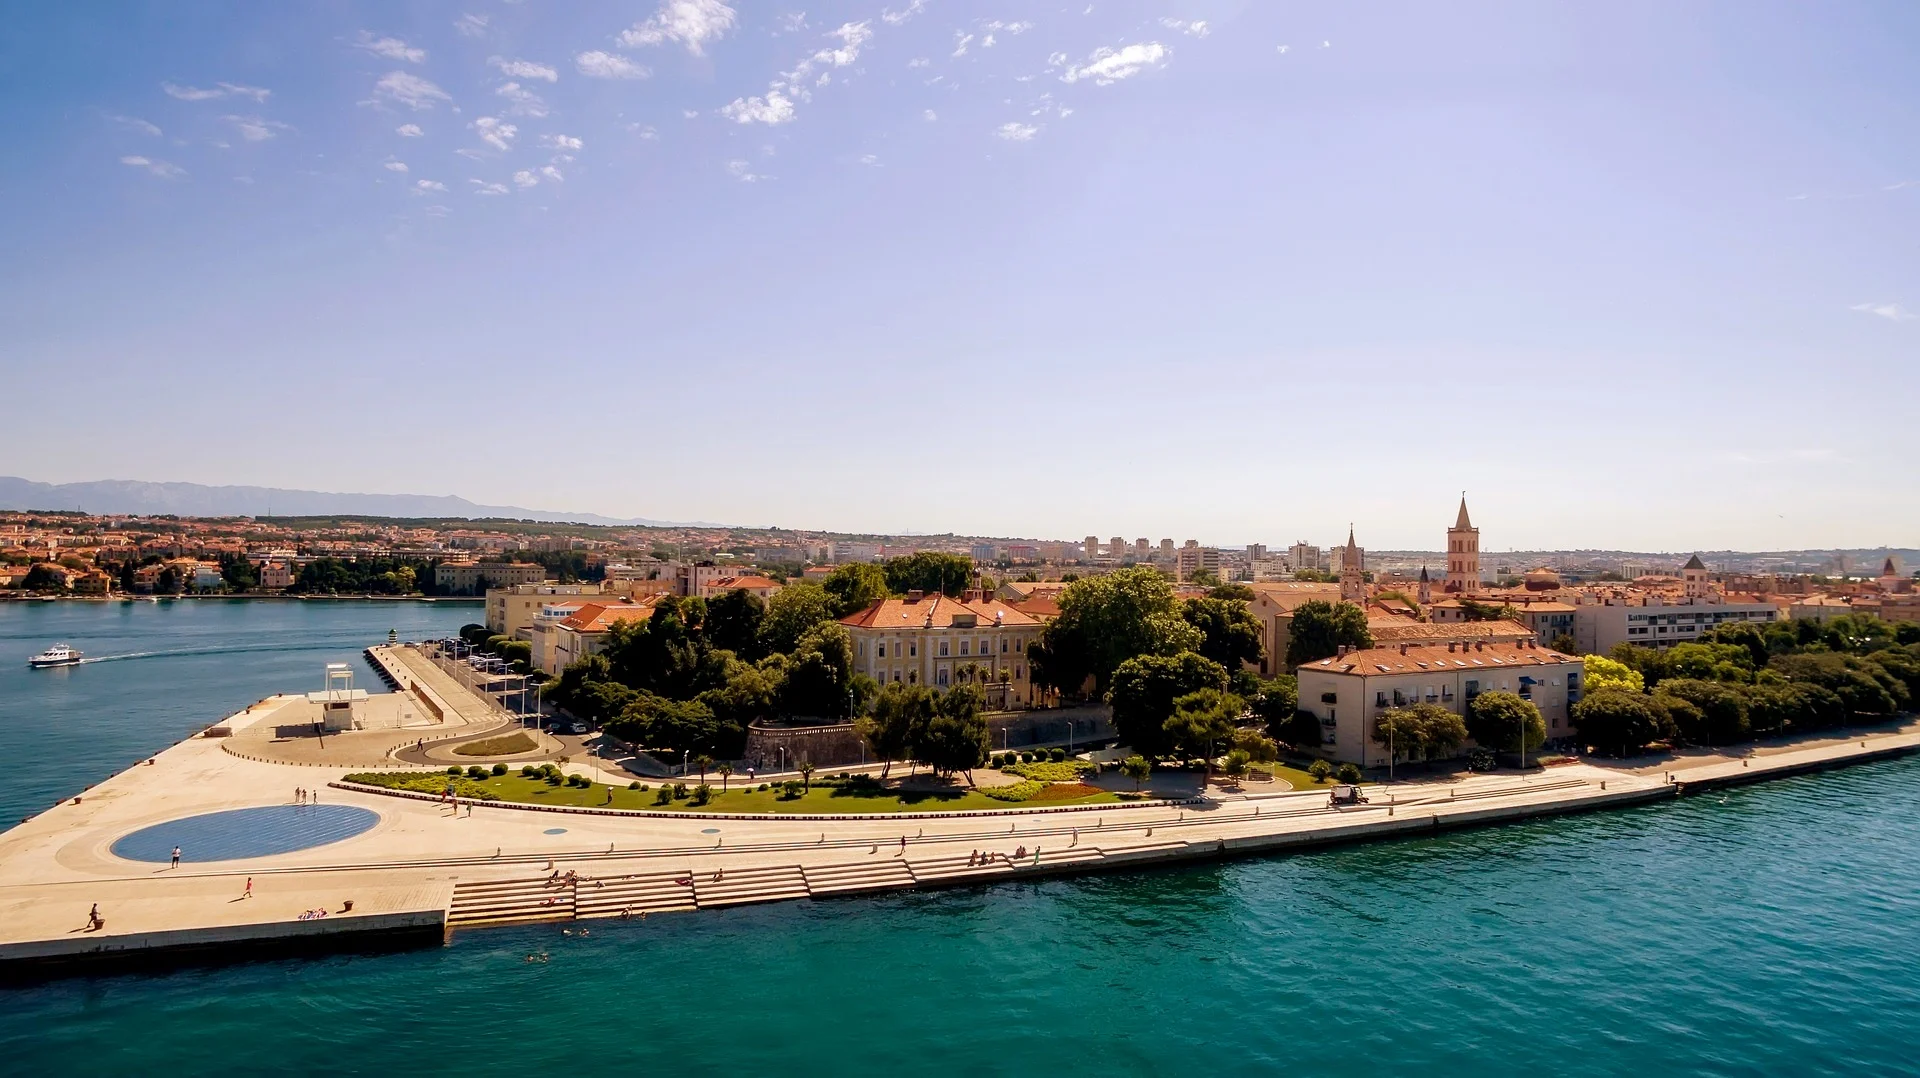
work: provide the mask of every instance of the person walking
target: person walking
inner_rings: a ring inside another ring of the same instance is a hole
[[[98,904],[94,903],[90,911],[88,919],[89,923],[88,930],[97,930],[102,922]]]
[[[181,847],[176,845],[171,852],[171,869],[177,869],[181,859],[182,852]]]
[[[253,892],[253,881],[250,876],[246,878],[242,899],[251,899]]]

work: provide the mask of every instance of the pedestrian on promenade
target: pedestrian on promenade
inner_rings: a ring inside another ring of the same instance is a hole
[[[171,868],[177,869],[181,859],[182,849],[178,846],[174,846],[171,852]]]
[[[90,911],[88,918],[88,931],[97,930],[101,922],[98,904],[94,903]]]
[[[253,892],[253,881],[249,875],[246,880],[243,892],[243,899],[251,899]]]

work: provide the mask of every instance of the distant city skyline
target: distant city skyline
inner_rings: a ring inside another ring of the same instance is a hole
[[[1331,544],[1351,521],[1366,549],[1436,549],[1465,488],[1487,549],[1756,550],[1920,545],[1911,405],[1920,325],[1920,7],[1910,4],[1267,5],[1208,0],[977,5],[891,0],[768,7],[710,0],[548,6],[477,0],[412,6],[44,5],[20,9],[0,53],[14,105],[6,199],[0,200],[0,367],[12,388],[0,472],[55,483],[113,478],[464,497],[479,503],[634,517],[863,532]]]

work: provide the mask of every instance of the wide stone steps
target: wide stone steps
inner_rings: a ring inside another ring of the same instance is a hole
[[[470,925],[516,921],[570,919],[575,915],[573,887],[540,878],[469,882],[456,885],[448,916],[449,925]]]
[[[1014,870],[1007,862],[996,857],[983,863],[968,864],[968,858],[964,856],[950,856],[908,862],[907,866],[915,880],[922,883],[945,882],[960,879],[992,879],[1004,877]]]
[[[689,911],[696,908],[693,890],[684,872],[664,872],[581,881],[576,892],[575,902],[576,918],[616,917],[621,915]]]
[[[705,908],[810,897],[805,876],[798,865],[755,868],[736,868],[730,871],[697,871],[693,873],[693,888],[699,907]]]
[[[806,884],[813,897],[840,894],[849,894],[909,887],[915,882],[915,877],[906,864],[897,859],[886,859],[871,863],[858,863],[824,866],[807,866],[803,871]]]

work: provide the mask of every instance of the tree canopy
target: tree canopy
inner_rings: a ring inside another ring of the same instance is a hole
[[[1109,699],[1112,706],[1112,721],[1120,740],[1146,756],[1166,756],[1174,744],[1166,724],[1174,715],[1178,699],[1203,690],[1225,691],[1228,672],[1218,664],[1191,651],[1172,656],[1143,655],[1127,660],[1115,671]]]
[[[865,609],[875,600],[887,598],[891,592],[887,573],[881,566],[867,562],[853,562],[839,566],[820,583],[832,599],[834,617],[845,617]]]
[[[929,595],[941,593],[956,597],[962,595],[971,585],[973,570],[972,560],[962,555],[923,551],[886,560],[883,567],[887,587],[896,595],[918,590]]]
[[[1169,656],[1198,649],[1205,641],[1204,634],[1184,620],[1172,585],[1152,567],[1133,567],[1074,581],[1060,595],[1061,614],[1047,625],[1029,651],[1030,663],[1049,686],[1073,696],[1088,677],[1094,679],[1096,696],[1107,691],[1120,664],[1142,655]]]
[[[1296,608],[1290,623],[1286,665],[1291,669],[1335,655],[1340,647],[1369,648],[1373,643],[1364,610],[1355,604],[1344,602],[1332,603],[1322,600],[1310,600]]]
[[[1480,746],[1498,751],[1521,752],[1523,732],[1525,752],[1535,752],[1546,740],[1546,725],[1537,707],[1530,701],[1510,692],[1493,691],[1478,694],[1471,703],[1465,724],[1471,736]]]
[[[1394,755],[1422,761],[1450,756],[1466,741],[1469,735],[1466,723],[1459,715],[1436,704],[1421,702],[1404,707],[1387,710],[1377,718],[1371,736],[1375,743],[1390,747]]]
[[[1230,670],[1249,664],[1258,665],[1264,654],[1260,622],[1253,615],[1247,602],[1236,598],[1207,597],[1186,599],[1181,607],[1181,618],[1202,633],[1200,645],[1193,650]]]

